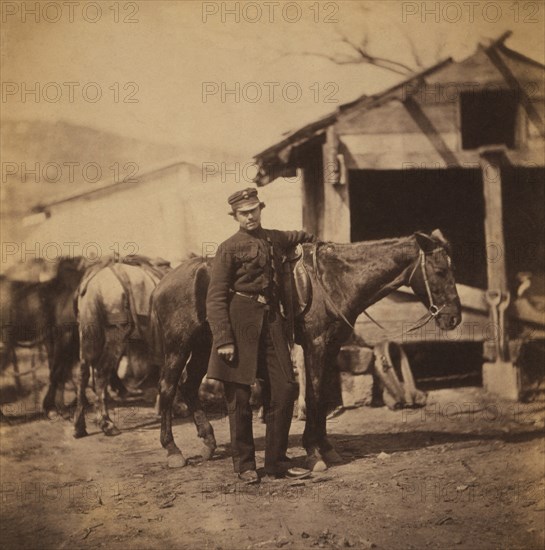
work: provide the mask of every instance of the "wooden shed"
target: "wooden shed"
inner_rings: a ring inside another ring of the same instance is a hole
[[[458,63],[449,58],[377,95],[361,97],[340,107],[333,113],[286,135],[282,140],[254,157],[260,170],[255,183],[265,185],[280,177],[301,174],[304,227],[324,240],[343,242],[385,238],[440,228],[451,242],[464,313],[462,323],[454,336],[427,325],[410,342],[435,342],[484,345],[483,383],[488,390],[512,398],[521,397],[524,383],[520,360],[521,343],[543,339],[544,310],[526,305],[519,295],[521,279],[538,280],[545,270],[544,214],[545,156],[545,66],[505,46],[509,32],[493,42],[480,45],[474,54]],[[415,319],[423,313],[408,289],[401,289],[369,310],[388,329],[402,329],[404,320]],[[370,347],[383,338],[378,329],[360,317],[356,331]],[[511,315],[502,314],[508,304]]]

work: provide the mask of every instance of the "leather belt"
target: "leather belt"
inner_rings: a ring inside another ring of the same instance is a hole
[[[249,298],[260,303],[267,305],[269,304],[269,302],[265,296],[261,294],[254,294],[237,291],[235,291],[235,294],[248,298]]]

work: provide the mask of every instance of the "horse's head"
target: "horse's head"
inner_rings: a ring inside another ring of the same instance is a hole
[[[67,289],[74,290],[79,284],[85,272],[87,265],[86,259],[80,256],[74,257],[63,257],[59,259],[56,266],[57,270],[55,280],[54,278],[55,283]]]
[[[151,265],[163,275],[165,275],[171,271],[172,271],[171,263],[163,258],[159,257],[158,257],[150,259],[150,261]]]
[[[453,330],[461,321],[461,304],[457,291],[454,277],[449,245],[440,230],[436,229],[429,235],[419,232],[415,233],[415,237],[420,250],[418,258],[411,271],[409,278],[409,283],[414,292],[429,309],[439,327],[444,330]]]

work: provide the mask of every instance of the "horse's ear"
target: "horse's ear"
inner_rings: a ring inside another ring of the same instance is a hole
[[[422,232],[416,232],[415,235],[416,240],[419,246],[424,253],[428,253],[433,251],[437,247],[437,243],[429,236]]]
[[[448,244],[448,242],[440,229],[436,229],[431,232],[431,236],[435,238],[441,242],[442,243],[446,245]]]
[[[452,251],[449,241],[447,240],[440,229],[436,229],[432,231],[431,236],[438,240],[443,246],[446,250],[449,255],[451,255]]]

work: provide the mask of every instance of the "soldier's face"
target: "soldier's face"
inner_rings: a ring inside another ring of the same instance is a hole
[[[260,226],[261,222],[261,207],[258,205],[253,209],[249,211],[237,211],[235,215],[235,219],[239,222],[241,228],[251,231],[256,229]]]

